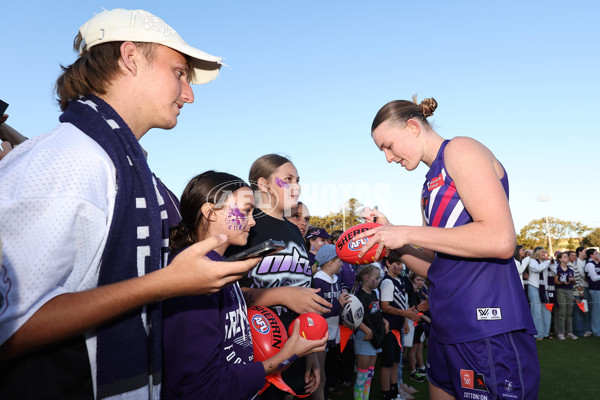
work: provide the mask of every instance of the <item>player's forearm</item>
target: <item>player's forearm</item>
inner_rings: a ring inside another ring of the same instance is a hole
[[[0,359],[11,358],[40,347],[79,335],[89,330],[108,322],[118,316],[141,307],[146,304],[161,300],[169,296],[162,289],[164,285],[160,282],[161,275],[158,271],[148,275],[81,292],[67,293],[55,297],[46,303],[17,331],[0,347]]]
[[[478,221],[452,228],[428,227],[405,227],[409,243],[430,250],[456,256],[474,258],[497,258],[506,259],[512,257],[516,243],[516,237],[511,219],[505,226],[495,226],[484,221]]]

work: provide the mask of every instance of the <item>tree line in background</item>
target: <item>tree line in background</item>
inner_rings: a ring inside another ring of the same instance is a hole
[[[535,219],[521,229],[517,236],[517,243],[531,250],[537,246],[549,247],[548,236],[549,230],[553,249],[568,250],[575,250],[578,246],[591,247],[600,247],[600,228],[592,228],[580,222],[564,221],[557,218],[548,217],[548,227],[545,218]],[[365,221],[360,215],[363,206],[356,198],[350,198],[338,212],[332,212],[323,217],[315,216],[310,217],[310,225],[326,229],[330,233],[336,230],[344,230]]]

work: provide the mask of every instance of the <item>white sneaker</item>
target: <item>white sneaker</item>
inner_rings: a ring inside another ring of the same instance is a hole
[[[406,392],[400,387],[398,388],[399,396],[402,396],[403,399],[409,400],[413,400],[416,398],[410,394]]]
[[[565,338],[564,334],[559,333],[559,334],[556,335],[556,337],[560,340],[565,340]]]
[[[572,333],[567,333],[566,337],[570,339],[577,340],[578,338],[577,336]]]
[[[399,386],[403,389],[403,391],[409,394],[414,394],[419,392],[418,390],[404,383],[403,384]]]
[[[396,400],[408,400],[400,394],[399,393],[395,399]]]

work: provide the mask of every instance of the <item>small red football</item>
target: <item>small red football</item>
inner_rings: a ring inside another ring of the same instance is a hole
[[[378,243],[368,250],[362,258],[358,258],[358,254],[363,247],[368,242],[369,238],[363,238],[357,242],[353,242],[353,238],[357,236],[361,233],[374,228],[381,226],[381,224],[375,223],[363,223],[352,227],[343,232],[336,243],[336,255],[343,261],[350,264],[368,264],[377,261],[375,258],[375,254],[378,248]]]
[[[308,340],[321,340],[328,330],[328,325],[326,319],[319,314],[310,312],[302,314],[295,319],[289,326],[288,331],[289,336],[291,336],[297,319],[300,323],[299,332],[300,336]]]
[[[284,345],[288,338],[287,333],[283,324],[276,314],[270,308],[259,306],[248,308],[248,318],[252,339],[254,354],[254,361],[261,362],[276,355]]]

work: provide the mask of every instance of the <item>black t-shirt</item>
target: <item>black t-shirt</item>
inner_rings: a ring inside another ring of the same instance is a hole
[[[243,278],[239,282],[241,287],[262,288],[289,286],[301,286],[310,287],[312,275],[311,267],[301,234],[297,226],[286,220],[280,220],[264,213],[256,207],[253,214],[256,224],[251,228],[247,244],[245,247],[231,246],[227,249],[225,256],[233,255],[242,250],[258,244],[270,239],[279,240],[286,243],[286,248],[272,255],[266,257]],[[287,318],[282,317],[281,310],[277,310],[282,322],[287,325]]]
[[[373,334],[373,338],[371,340],[371,344],[376,348],[381,348],[384,336],[385,336],[385,326],[383,320],[383,315],[379,300],[374,290],[370,295],[361,289],[356,295],[363,305],[364,310],[363,323],[370,328]]]

